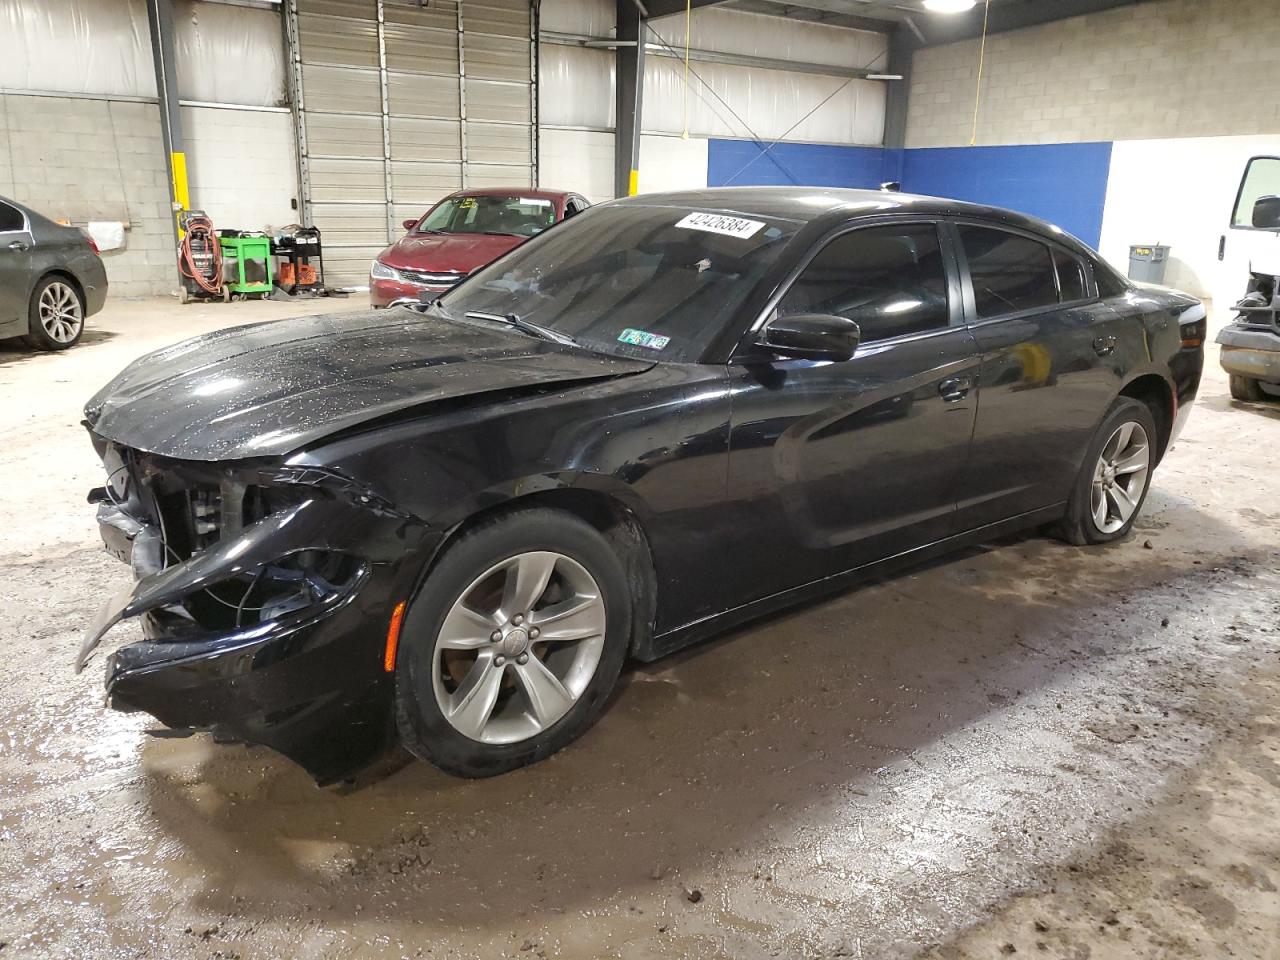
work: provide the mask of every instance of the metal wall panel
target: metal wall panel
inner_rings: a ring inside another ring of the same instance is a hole
[[[313,157],[310,166],[311,198],[314,203],[329,202],[345,203],[362,201],[373,202],[385,202],[384,166],[382,160],[360,160],[322,159]]]
[[[365,67],[376,70],[379,65],[377,22],[322,16],[300,15],[298,19],[299,40],[303,61],[310,64]]]
[[[467,25],[468,32],[465,38],[467,74],[468,80],[504,80],[529,84],[531,75],[531,48],[527,35],[524,39],[501,36],[488,36],[477,32],[469,19]]]
[[[391,160],[420,161],[445,161],[460,162],[461,152],[461,131],[459,121],[413,119],[392,116],[390,120]]]
[[[415,0],[386,0],[384,8],[384,19],[387,24],[400,24],[446,30],[452,32],[456,31],[457,26],[458,4],[452,0],[433,0],[429,3],[420,4]]]
[[[458,75],[458,50],[456,26],[449,31],[403,24],[385,23],[384,32],[388,70],[444,75],[456,79]]]
[[[327,279],[334,285],[358,285],[367,282],[369,259],[402,234],[402,220],[418,216],[442,196],[466,186],[531,185],[536,177],[534,46],[530,0],[430,0],[286,0],[297,124],[304,221],[315,223],[324,233]]]
[[[532,160],[532,151],[528,126],[521,125],[481,123],[468,120],[465,125],[468,164],[483,163],[530,164]]]
[[[530,38],[530,10],[527,0],[482,0],[478,2],[467,0],[463,4],[463,12],[467,30],[475,33],[509,37],[527,40]]]
[[[470,164],[468,168],[468,186],[476,188],[507,186],[532,186],[531,168],[526,165],[490,165]]]
[[[420,215],[441,197],[462,188],[462,171],[460,163],[442,163],[407,161],[392,161],[392,180],[396,207],[406,204],[414,207]],[[397,222],[405,217],[398,217]]]
[[[384,151],[382,124],[380,116],[334,115],[308,111],[307,120],[307,132],[312,157],[333,157],[382,158]]]
[[[381,112],[380,76],[376,70],[359,70],[325,66],[308,65],[304,63],[302,67],[303,84],[306,94],[306,107],[307,111],[342,112],[378,116]]]
[[[390,115],[403,117],[446,118],[457,120],[460,116],[460,92],[458,78],[455,65],[455,73],[449,77],[388,73],[387,78]]]
[[[297,0],[297,12],[302,15],[312,14],[370,20],[376,20],[376,0]]]
[[[489,121],[522,124],[526,127],[532,122],[531,110],[530,85],[473,80],[468,76],[466,87],[468,121]]]

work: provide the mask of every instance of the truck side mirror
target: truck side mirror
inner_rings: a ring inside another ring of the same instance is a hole
[[[1254,204],[1252,211],[1252,226],[1257,229],[1274,230],[1280,231],[1280,196],[1271,195],[1260,197]]]

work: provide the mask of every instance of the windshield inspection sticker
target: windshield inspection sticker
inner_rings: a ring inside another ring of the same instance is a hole
[[[616,339],[620,342],[653,350],[662,350],[670,343],[670,337],[662,336],[631,328],[627,328],[622,331]]]
[[[674,225],[678,228],[696,230],[744,239],[749,238],[765,226],[764,222],[719,214],[701,213],[693,213],[686,216]]]

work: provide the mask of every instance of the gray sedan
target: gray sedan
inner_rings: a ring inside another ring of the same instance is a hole
[[[0,196],[0,338],[21,336],[33,347],[46,350],[64,350],[78,342],[83,332],[85,318],[99,311],[105,302],[108,284],[104,267],[94,243],[80,229],[61,225],[13,201]]]

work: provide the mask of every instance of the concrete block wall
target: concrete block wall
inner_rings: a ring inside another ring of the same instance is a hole
[[[181,112],[192,205],[207,212],[218,229],[264,230],[298,222],[301,215],[292,203],[297,193],[297,173],[292,116],[289,112],[213,107],[183,106]]]
[[[66,219],[78,225],[91,220],[113,220],[129,222],[124,250],[103,253],[112,296],[133,296],[169,293],[176,287],[172,233],[170,228],[167,174],[157,105],[139,102],[5,94],[0,99],[0,191],[53,219]]]
[[[988,37],[976,144],[989,145],[1264,134],[1280,130],[1280,18],[1276,0],[1157,0]],[[973,40],[924,49],[914,54],[907,127],[908,147],[960,146],[970,142],[980,42]]]

